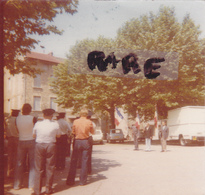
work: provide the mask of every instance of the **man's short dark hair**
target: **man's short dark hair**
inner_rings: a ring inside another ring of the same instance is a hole
[[[55,110],[50,108],[46,109],[45,109],[41,112],[43,112],[44,116],[52,116],[55,112]]]
[[[25,115],[30,114],[30,113],[32,109],[31,105],[27,103],[25,103],[22,108],[22,114]]]

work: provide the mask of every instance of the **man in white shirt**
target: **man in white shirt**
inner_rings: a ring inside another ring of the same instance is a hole
[[[55,110],[51,109],[46,109],[42,111],[44,115],[44,120],[36,123],[33,129],[33,137],[36,138],[35,157],[35,177],[34,188],[34,192],[36,195],[40,195],[41,194],[42,176],[44,171],[46,171],[46,194],[51,194],[55,167],[56,153],[56,138],[61,136],[61,134],[58,123],[57,122],[52,120]]]
[[[29,162],[29,177],[28,186],[31,190],[34,186],[34,178],[35,174],[34,161],[34,157],[35,141],[32,135],[33,135],[33,127],[37,119],[33,116],[30,115],[32,108],[30,104],[26,103],[25,103],[22,108],[22,115],[19,115],[16,119],[16,124],[19,134],[19,140],[17,152],[17,160],[15,172],[14,185],[14,189],[18,190],[19,188],[20,190],[23,180],[23,173],[26,163],[27,156],[28,156]]]

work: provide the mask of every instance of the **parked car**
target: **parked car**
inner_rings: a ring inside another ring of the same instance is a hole
[[[102,131],[98,129],[99,130],[96,130],[94,135],[92,135],[93,139],[93,143],[98,143],[103,144],[103,135]]]
[[[124,135],[122,131],[122,129],[110,129],[110,133],[107,134],[107,141],[108,143],[117,141],[122,142],[124,142]]]

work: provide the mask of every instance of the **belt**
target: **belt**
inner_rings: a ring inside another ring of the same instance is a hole
[[[90,138],[86,138],[84,139],[74,139],[77,140],[88,140]]]

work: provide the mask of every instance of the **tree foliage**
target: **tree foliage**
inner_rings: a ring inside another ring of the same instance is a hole
[[[75,72],[86,72],[87,66],[87,54],[91,51],[97,48],[102,47],[109,48],[114,46],[114,41],[100,37],[96,41],[92,40],[84,40],[80,42],[70,50],[71,54],[68,58],[65,64],[60,64],[54,68],[54,78],[51,78],[51,85],[53,89],[53,92],[57,94],[57,103],[67,108],[69,107],[73,107],[74,111],[78,111],[82,106],[86,104],[90,108],[94,109],[95,112],[99,112],[109,113],[112,120],[112,124],[114,127],[114,110],[116,106],[120,106],[124,103],[125,93],[122,92],[124,88],[122,79],[120,78],[105,76],[100,76],[85,74],[78,74]]]
[[[200,34],[199,26],[196,26],[189,16],[190,15],[185,16],[183,22],[180,24],[175,17],[174,8],[161,7],[157,15],[152,14],[143,16],[138,19],[134,19],[126,23],[118,30],[117,43],[118,47],[127,48],[134,48],[140,50],[170,51],[179,53],[179,58],[178,79],[174,80],[158,81],[154,80],[150,81],[146,80],[141,82],[142,89],[140,94],[143,96],[147,92],[147,96],[152,97],[148,100],[152,104],[149,110],[153,112],[154,104],[157,104],[159,113],[162,118],[166,118],[167,110],[188,105],[204,105],[204,57],[203,53],[204,47],[204,40],[200,40],[199,36]],[[140,107],[143,102],[137,101],[133,104],[138,104],[137,107]],[[128,106],[128,109],[133,112],[133,106]],[[149,93],[144,87],[150,89]],[[136,97],[139,92],[140,91],[136,90]]]
[[[65,0],[61,1],[53,0],[36,0],[34,1],[30,0],[18,1],[10,0],[6,0],[2,2],[4,12],[3,16],[4,22],[3,26],[4,38],[4,63],[5,67],[9,70],[11,74],[16,74],[20,72],[28,74],[33,76],[40,71],[37,70],[27,61],[21,59],[20,57],[25,56],[26,52],[29,52],[36,47],[34,46],[40,42],[30,36],[35,34],[40,35],[49,35],[50,33],[61,34],[63,33],[54,25],[51,24],[56,15],[61,13],[64,11],[71,14],[75,14],[78,0]]]
[[[176,19],[174,13],[174,9],[165,7],[161,7],[157,15],[152,14],[143,16],[138,19],[133,19],[124,24],[118,31],[116,40],[112,40],[100,37],[96,40],[84,40],[76,44],[72,49],[65,64],[60,64],[54,68],[54,77],[51,82],[54,92],[58,95],[57,103],[67,108],[72,107],[77,111],[82,105],[86,104],[93,108],[95,112],[102,111],[109,113],[112,126],[114,126],[114,107],[122,107],[135,118],[136,110],[147,119],[153,119],[155,106],[157,104],[159,114],[160,118],[166,118],[168,109],[189,105],[204,105],[204,57],[203,53],[205,48],[204,41],[199,39],[200,31],[187,14],[181,24]],[[178,79],[174,80],[164,80],[134,79],[123,77],[112,77],[106,72],[98,77],[99,70],[93,70],[93,74],[77,74],[78,71],[86,73],[88,68],[87,63],[87,54],[92,51],[103,47],[106,55],[110,52],[109,48],[128,49],[146,51],[148,50],[170,52],[178,52],[179,56],[179,60]]]

